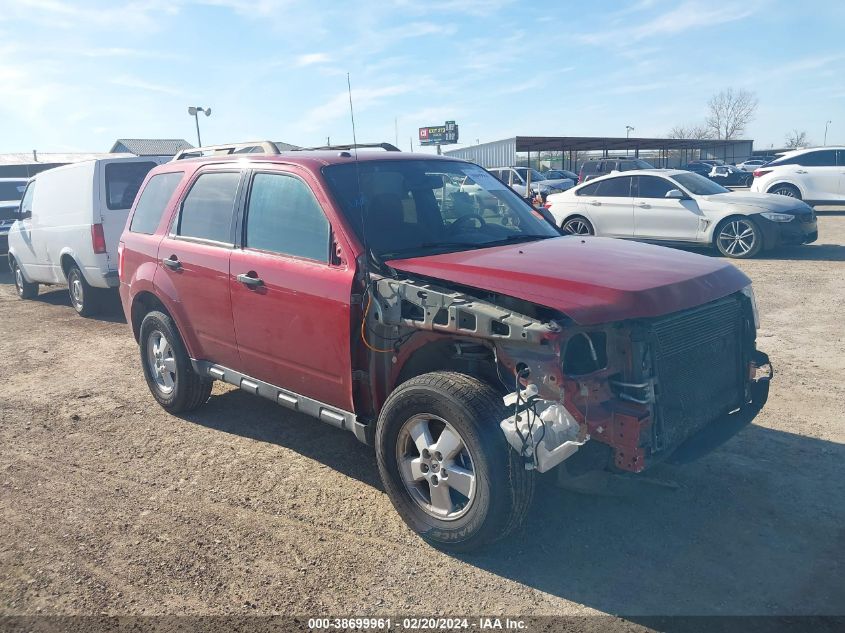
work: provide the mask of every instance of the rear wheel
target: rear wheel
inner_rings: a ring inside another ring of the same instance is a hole
[[[802,199],[800,191],[793,185],[782,183],[769,189],[767,193],[771,193],[799,199]]]
[[[561,227],[564,234],[573,235],[594,235],[595,233],[593,226],[587,219],[581,216],[574,216],[565,220]]]
[[[208,400],[214,382],[195,373],[181,338],[171,318],[163,312],[153,311],[145,316],[141,324],[139,339],[141,360],[146,381],[150,390],[157,401],[167,410],[172,413],[190,411],[199,407]]]
[[[379,418],[376,434],[376,448],[380,474],[392,503],[405,522],[426,540],[439,547],[453,551],[472,550],[504,537],[521,524],[527,512],[533,493],[533,472],[526,471],[518,455],[511,449],[499,427],[499,422],[507,416],[500,396],[489,386],[467,375],[445,372],[435,372],[411,379],[396,389],[387,400]]]
[[[22,299],[31,299],[37,296],[39,287],[39,283],[31,283],[26,281],[19,266],[14,258],[10,258],[10,264],[12,272],[14,276],[15,285],[18,296]]]
[[[762,234],[759,228],[751,218],[742,216],[734,216],[723,221],[717,229],[715,235],[715,245],[723,255],[733,258],[751,258],[758,254],[762,248]]]
[[[77,264],[72,264],[67,275],[68,290],[72,305],[79,315],[86,317],[95,315],[100,310],[100,301],[101,297],[99,289],[92,287],[85,279]]]

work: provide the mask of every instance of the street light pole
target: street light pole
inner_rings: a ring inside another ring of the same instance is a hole
[[[828,127],[831,122],[832,124],[832,121],[831,120],[827,120],[825,125],[824,140],[823,145],[826,146],[826,140],[828,131]]]
[[[636,128],[632,127],[634,126],[626,125],[626,141],[628,140],[630,136],[630,132],[634,130]],[[629,154],[629,149],[626,144],[626,158]]]
[[[196,127],[198,143],[198,147],[202,147],[200,132],[200,129],[198,121],[198,113],[203,112],[207,117],[211,115],[211,108],[207,108],[191,106],[192,107],[188,107],[188,113],[195,118]]]

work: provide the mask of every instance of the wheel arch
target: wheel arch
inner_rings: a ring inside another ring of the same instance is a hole
[[[767,185],[766,184],[765,193],[771,193],[773,189],[781,185],[787,185],[793,187],[799,191],[802,200],[806,200],[807,197],[805,189],[798,183],[784,178],[780,178],[773,181]]]
[[[161,311],[172,319],[175,325],[175,320],[170,312],[161,300],[151,292],[147,291],[141,291],[134,296],[132,301],[130,313],[130,323],[136,342],[140,340],[140,332],[141,324],[145,316],[150,312],[156,310]]]

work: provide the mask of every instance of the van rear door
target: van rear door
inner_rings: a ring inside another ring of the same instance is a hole
[[[118,265],[117,246],[127,220],[128,214],[140,187],[148,172],[157,165],[167,161],[167,157],[140,157],[136,158],[105,159],[100,166],[99,181],[99,202],[96,207],[93,223],[102,225],[106,248],[107,270],[116,271]]]

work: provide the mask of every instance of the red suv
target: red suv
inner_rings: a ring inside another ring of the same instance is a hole
[[[172,161],[149,172],[120,241],[120,290],[125,313],[140,347],[143,370],[152,395],[167,410],[178,414],[208,402],[213,380],[221,380],[348,431],[375,448],[380,475],[396,509],[413,529],[440,547],[466,551],[507,534],[520,524],[532,499],[535,471],[581,472],[593,468],[638,472],[661,460],[685,461],[717,445],[750,421],[766,400],[771,369],[766,356],[755,349],[756,311],[748,277],[722,260],[655,246],[595,237],[561,236],[524,201],[480,166],[450,158],[399,153],[329,150],[198,158]],[[469,178],[478,188],[471,197],[458,184]]]

